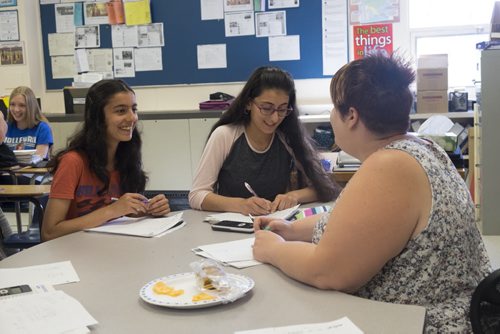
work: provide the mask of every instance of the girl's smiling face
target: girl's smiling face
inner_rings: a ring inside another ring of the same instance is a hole
[[[277,89],[269,89],[263,91],[258,97],[254,98],[248,107],[250,111],[250,116],[251,120],[249,125],[260,132],[268,135],[273,134],[284,119],[284,117],[280,117],[276,109],[288,109],[289,97],[285,91]],[[269,115],[265,115],[261,112],[260,107],[270,108],[274,108],[275,110]]]
[[[138,120],[136,98],[134,93],[126,91],[128,92],[121,92],[114,95],[109,101],[104,108],[105,120],[107,132],[107,139],[108,143],[127,141],[131,140],[134,129]]]
[[[9,111],[16,122],[17,123],[21,123],[26,120],[27,112],[26,100],[24,96],[22,95],[15,95],[10,99],[9,106]]]

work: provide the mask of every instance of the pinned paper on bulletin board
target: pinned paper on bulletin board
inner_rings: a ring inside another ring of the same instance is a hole
[[[127,25],[139,25],[148,24],[152,23],[150,5],[150,0],[124,0],[125,21]]]
[[[360,59],[370,54],[377,53],[381,53],[387,55],[391,55],[393,51],[393,37],[392,24],[372,24],[374,25],[353,26],[354,59]]]
[[[114,25],[119,24],[124,24],[125,20],[123,4],[121,1],[111,1],[107,3],[106,3],[108,15],[109,23],[110,24]]]

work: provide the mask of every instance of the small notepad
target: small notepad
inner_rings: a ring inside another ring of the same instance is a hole
[[[212,223],[225,220],[252,223],[252,219],[248,215],[244,215],[240,213],[226,212],[224,213],[212,214],[206,217],[205,220]],[[268,215],[262,217],[269,217],[277,219],[284,219],[286,220],[291,218],[297,211],[299,205],[294,206],[294,207],[274,212]]]

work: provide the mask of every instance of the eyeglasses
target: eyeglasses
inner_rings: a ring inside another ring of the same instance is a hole
[[[277,112],[278,116],[282,118],[286,117],[287,116],[293,111],[293,107],[283,107],[275,108],[273,104],[268,103],[258,104],[254,101],[252,99],[252,103],[259,109],[262,114],[266,116],[270,116],[275,112]]]

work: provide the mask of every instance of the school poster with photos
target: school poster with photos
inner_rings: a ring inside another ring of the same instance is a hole
[[[374,24],[372,25],[353,26],[354,59],[360,59],[372,53],[381,53],[387,55],[391,55],[393,51],[393,37],[392,24]]]

